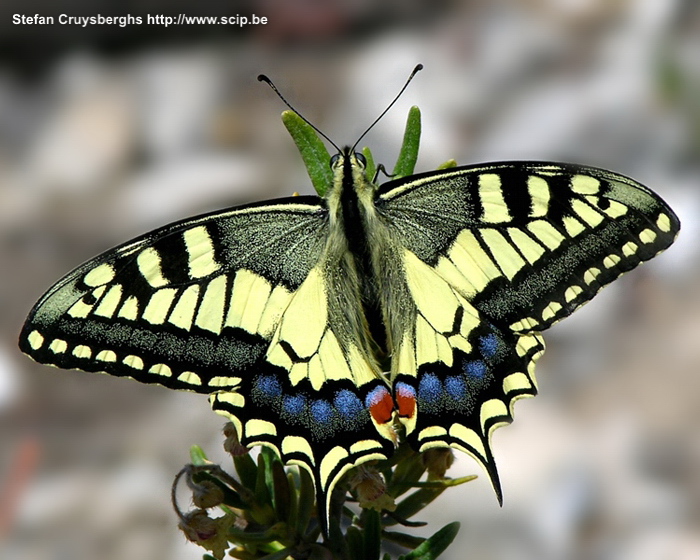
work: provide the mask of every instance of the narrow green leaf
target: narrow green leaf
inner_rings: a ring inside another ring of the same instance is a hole
[[[240,495],[227,484],[222,481],[213,474],[204,471],[194,474],[191,479],[196,483],[200,483],[205,480],[209,481],[217,485],[223,491],[223,504],[227,505],[234,508],[245,509],[247,505]]]
[[[395,166],[392,175],[394,179],[400,178],[413,174],[417,160],[420,141],[421,129],[421,115],[418,106],[413,106],[409,111],[402,146]]]
[[[456,160],[452,159],[450,159],[441,164],[437,167],[437,170],[443,170],[452,168],[457,166],[457,164]]]
[[[234,526],[229,529],[228,534],[229,541],[238,544],[242,544],[249,545],[254,543],[259,549],[276,551],[281,547],[277,540],[283,528],[283,523],[277,523],[269,526],[263,530],[254,531],[249,528],[244,529],[240,529]]]
[[[358,527],[353,525],[353,526],[348,527],[345,535],[345,539],[347,544],[348,555],[350,560],[364,560],[364,541],[362,533]]]
[[[264,452],[265,448],[263,447],[258,458],[257,475],[254,488],[255,499],[258,504],[271,504],[272,501],[269,487],[267,483],[267,465]]]
[[[288,514],[286,517],[287,524],[291,531],[295,531],[298,525],[299,499],[299,492],[300,480],[291,472],[286,473],[287,480],[289,507]]]
[[[286,520],[289,514],[291,505],[289,483],[283,466],[280,461],[273,461],[272,466],[273,502],[278,519]]]
[[[460,525],[459,522],[453,522],[442,528],[411,552],[401,557],[400,560],[435,560],[443,553],[452,542],[458,533]]]
[[[190,457],[191,463],[197,466],[205,465],[210,463],[207,458],[205,453],[200,446],[196,445],[192,445],[190,449]]]
[[[310,475],[305,468],[299,468],[299,476],[300,480],[299,489],[299,501],[297,519],[297,534],[305,534],[314,510],[315,500],[315,490],[313,481]]]
[[[289,558],[294,551],[294,547],[287,547],[270,554],[260,557],[260,560],[284,560]]]
[[[415,483],[414,486],[420,488],[432,488],[436,489],[443,488],[455,487],[474,480],[479,477],[476,475],[467,475],[467,476],[451,479],[453,478],[436,479]]]
[[[332,173],[329,165],[330,157],[329,152],[314,130],[295,113],[289,110],[282,113],[282,121],[293,139],[302,157],[315,190],[320,196],[324,196],[332,181]]]
[[[366,165],[365,174],[369,181],[374,181],[376,173],[376,164],[372,153],[369,147],[363,147],[361,151],[365,158],[367,163]]]
[[[411,519],[415,514],[419,512],[444,492],[445,487],[440,488],[422,488],[414,492],[397,504],[397,507],[394,513],[397,517],[405,519]]]
[[[381,518],[380,513],[374,510],[364,510],[364,528],[363,532],[364,538],[364,547],[363,560],[379,560],[381,551]]]
[[[424,462],[420,454],[416,453],[408,456],[396,465],[388,487],[389,494],[395,498],[400,496],[414,486],[418,484],[421,477],[426,469]]]
[[[425,538],[399,532],[387,531],[382,531],[382,537],[384,541],[389,541],[397,544],[407,549],[413,550],[425,541]]]
[[[239,456],[234,456],[233,458],[234,466],[242,485],[246,488],[251,489],[255,487],[257,476],[257,465],[249,453]]]

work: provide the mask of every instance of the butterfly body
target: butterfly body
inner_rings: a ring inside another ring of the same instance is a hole
[[[40,363],[132,377],[140,381],[209,394],[213,409],[232,420],[243,444],[274,447],[285,463],[300,465],[311,473],[316,487],[321,525],[327,528],[331,492],[344,473],[362,463],[390,458],[401,433],[418,452],[447,446],[467,452],[485,467],[500,499],[500,486],[490,444],[492,430],[512,421],[513,402],[536,393],[534,367],[545,346],[539,333],[590,300],[602,286],[671,245],[680,223],[668,206],[647,188],[621,175],[588,167],[538,162],[503,162],[424,173],[376,185],[366,176],[363,158],[345,148],[332,160],[333,180],[325,197],[293,197],[230,209],[171,224],[98,256],[67,275],[42,297],[31,312],[20,337],[20,348]]]

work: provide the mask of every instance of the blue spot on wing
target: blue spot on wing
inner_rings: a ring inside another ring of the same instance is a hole
[[[476,360],[464,363],[464,371],[467,376],[474,378],[481,379],[487,373],[487,368],[485,362],[481,360]]]
[[[494,356],[498,350],[499,344],[499,340],[495,334],[492,333],[485,336],[480,337],[479,342],[479,347],[482,355],[487,358],[490,358]]]
[[[285,411],[293,415],[299,415],[303,414],[306,404],[306,398],[301,395],[293,395],[291,396],[285,396],[283,400],[283,406]]]
[[[418,395],[420,399],[428,403],[437,401],[442,396],[443,392],[442,384],[437,376],[431,373],[425,373],[420,380],[418,390]]]
[[[467,393],[467,386],[465,381],[462,376],[450,376],[445,379],[445,390],[453,399],[457,400],[461,399],[465,397]]]
[[[282,393],[282,389],[279,381],[276,376],[270,375],[265,375],[259,377],[256,381],[256,388],[265,395],[272,398],[279,397]]]
[[[326,424],[332,421],[333,414],[333,410],[331,405],[328,401],[324,400],[317,400],[312,403],[311,407],[311,413],[315,421],[321,424]]]
[[[363,405],[359,398],[354,393],[347,389],[344,389],[337,392],[334,401],[335,407],[340,413],[340,414],[349,418],[353,418],[360,414],[364,409]]]

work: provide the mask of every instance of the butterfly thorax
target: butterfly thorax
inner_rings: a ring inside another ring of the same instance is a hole
[[[382,359],[387,353],[387,336],[383,321],[376,271],[373,262],[373,253],[376,248],[370,238],[369,225],[375,221],[374,197],[377,187],[366,177],[364,160],[360,154],[352,153],[351,148],[347,147],[333,159],[332,165],[334,176],[332,188],[327,197],[331,219],[331,236],[342,239],[353,270],[349,273],[357,278],[358,286],[361,296],[364,314],[377,358]]]

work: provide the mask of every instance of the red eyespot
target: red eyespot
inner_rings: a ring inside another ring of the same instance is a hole
[[[415,389],[406,383],[398,382],[396,385],[395,390],[396,400],[398,407],[399,416],[403,418],[412,418],[415,413],[416,407],[416,396]]]
[[[376,387],[367,395],[366,402],[367,405],[374,421],[379,424],[384,424],[390,422],[392,418],[394,407],[394,403],[390,393],[385,387]]]

